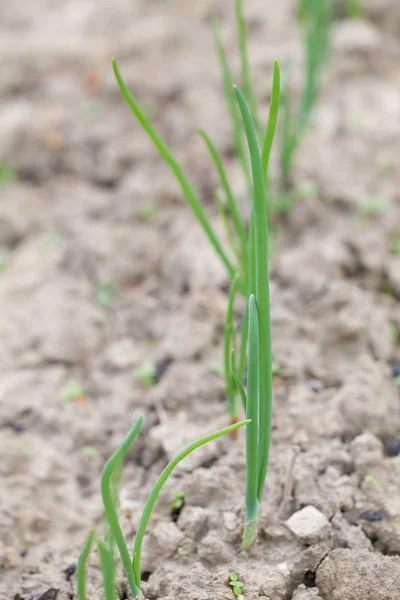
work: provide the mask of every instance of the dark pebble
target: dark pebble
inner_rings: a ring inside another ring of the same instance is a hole
[[[397,436],[387,442],[386,447],[386,454],[389,456],[394,457],[399,455],[400,453],[400,434],[397,435]]]
[[[167,357],[155,363],[155,370],[154,379],[155,383],[158,383],[166,372],[173,361],[173,358],[169,357]]]
[[[67,581],[69,581],[76,571],[76,563],[72,563],[69,565],[62,571],[65,575]]]
[[[13,422],[9,422],[5,425],[8,427],[14,432],[17,433],[21,433],[25,431],[25,428],[20,424]]]
[[[399,376],[400,376],[400,362],[395,362],[391,364],[392,372],[393,377],[395,378]]]
[[[381,512],[376,510],[370,509],[368,510],[362,511],[360,514],[360,518],[372,522],[380,521],[383,520],[383,516]]]

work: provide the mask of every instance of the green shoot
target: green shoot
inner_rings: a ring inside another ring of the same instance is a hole
[[[17,178],[17,175],[15,170],[10,164],[3,162],[4,163],[0,163],[0,186],[5,186],[15,182]]]
[[[181,187],[187,201],[210,241],[226,268],[230,276],[233,277],[236,271],[230,260],[224,250],[207,216],[199,199],[187,178],[182,168],[177,160],[168,147],[152,126],[147,118],[140,108],[127,86],[119,70],[116,60],[114,58],[112,62],[115,76],[123,96],[130,109],[151,139],[161,155],[173,172]]]
[[[398,239],[393,240],[391,244],[391,250],[394,254],[399,255],[400,255],[400,238],[396,238]]]
[[[117,594],[116,595],[117,587],[115,576],[115,566],[113,554],[104,542],[104,541],[97,539],[97,546],[100,559],[100,565],[102,573],[104,594],[105,600],[116,600]]]
[[[115,485],[119,480],[123,462],[128,451],[141,429],[143,418],[141,414],[135,421],[130,431],[118,448],[105,464],[101,479],[101,489],[104,507],[110,532],[108,537],[109,545],[97,539],[97,544],[103,578],[105,600],[115,600],[116,589],[115,564],[113,553],[114,542],[116,544],[128,582],[129,587],[133,597],[142,596],[141,589],[141,574],[140,570],[142,543],[154,505],[163,486],[175,467],[188,455],[201,446],[221,436],[236,430],[250,422],[245,420],[203,437],[189,445],[182,451],[165,467],[152,489],[145,505],[141,518],[135,540],[134,550],[131,557],[119,522],[117,510],[119,485]],[[78,600],[88,600],[86,593],[86,565],[95,537],[95,533],[93,529],[88,536],[78,562],[77,575]],[[179,492],[175,497],[171,507],[180,510],[184,504],[185,492]]]
[[[249,106],[250,111],[253,116],[254,123],[257,134],[261,136],[261,129],[259,119],[257,113],[257,104],[251,80],[249,64],[247,44],[247,34],[243,8],[243,4],[242,0],[236,0],[235,4],[236,10],[236,18],[238,33],[239,47],[241,67],[241,83],[244,96]]]
[[[135,379],[141,382],[147,386],[151,386],[155,384],[155,380],[156,370],[155,366],[149,363],[145,363],[135,370],[134,375]]]
[[[250,234],[250,239],[253,238],[252,244],[249,280],[254,287],[255,295],[252,289],[249,295],[249,354],[252,349],[252,357],[249,361],[248,372],[252,374],[252,392],[256,396],[250,400],[250,380],[248,390],[246,415],[255,413],[254,402],[257,402],[258,425],[257,429],[247,426],[246,438],[252,436],[256,437],[249,446],[250,453],[246,459],[248,474],[247,478],[250,482],[251,488],[246,495],[246,514],[245,529],[242,547],[247,549],[255,539],[254,531],[258,524],[254,522],[255,508],[262,498],[268,463],[271,433],[272,407],[272,365],[268,255],[269,250],[266,193],[262,159],[252,118],[246,101],[239,89],[235,87],[235,93],[242,116],[250,154],[253,185],[252,216]],[[257,489],[254,495],[254,463],[257,459]],[[258,353],[254,348],[258,337]],[[254,447],[258,448],[254,457]],[[247,496],[253,494],[252,500]],[[253,391],[257,386],[257,394]]]
[[[282,371],[281,367],[277,362],[273,361],[272,362],[271,368],[272,376],[279,375],[283,372]]]
[[[96,292],[96,303],[102,307],[106,307],[110,305],[113,300],[117,297],[119,293],[119,289],[117,284],[113,282],[105,283],[99,286]]]
[[[232,432],[249,423],[249,420],[245,420],[229,426],[216,432],[205,436],[190,444],[173,459],[164,469],[152,489],[145,505],[136,535],[135,540],[133,554],[133,565],[136,583],[140,587],[140,572],[141,554],[143,539],[151,514],[158,496],[164,484],[177,465],[187,456],[192,452],[203,445],[221,436]]]
[[[170,509],[173,510],[181,510],[184,504],[185,500],[185,491],[181,491],[176,493],[172,503],[171,502]]]
[[[84,397],[86,393],[85,387],[75,380],[69,380],[61,390],[61,398],[64,400],[72,400]]]
[[[366,474],[364,477],[364,481],[375,486],[379,485],[379,483],[377,479],[372,475],[370,474]]]
[[[79,600],[88,600],[86,592],[86,567],[87,563],[93,544],[95,537],[95,531],[93,528],[89,533],[85,541],[84,546],[79,558],[77,565],[76,573],[77,581],[77,594]]]
[[[371,216],[379,215],[383,212],[387,204],[386,198],[382,196],[370,196],[363,199],[359,204],[357,208],[357,216],[360,218]]]
[[[280,153],[281,189],[287,192],[290,188],[290,177],[295,154],[301,140],[310,122],[311,114],[317,98],[322,67],[326,63],[330,50],[330,34],[332,19],[332,0],[299,0],[299,18],[303,26],[306,61],[305,83],[297,112],[293,107],[289,78],[290,67],[286,69],[286,82],[282,96],[283,118],[281,130]]]
[[[222,42],[218,24],[215,20],[213,24],[213,28],[215,43],[219,59],[223,80],[223,84],[225,96],[231,120],[233,138],[235,150],[241,164],[249,190],[251,190],[251,179],[247,155],[243,137],[242,127],[239,113],[233,90],[233,81]]]
[[[400,331],[396,324],[392,322],[392,323],[389,324],[389,335],[392,340],[392,341],[397,342],[399,339],[400,341]]]
[[[142,219],[147,220],[152,220],[156,217],[157,213],[157,208],[155,204],[151,202],[142,202],[138,208],[138,214]]]
[[[400,387],[400,375],[396,376],[394,382],[395,380],[395,384],[399,387]]]
[[[237,597],[242,595],[243,589],[242,591],[243,586],[243,582],[239,580],[238,575],[235,573],[231,572],[230,574],[229,572],[229,584],[232,588],[233,594]]]
[[[91,458],[96,458],[100,456],[100,453],[98,449],[93,446],[87,445],[85,446],[84,446],[82,450],[83,454]]]

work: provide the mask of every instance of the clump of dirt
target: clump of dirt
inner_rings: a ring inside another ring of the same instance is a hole
[[[226,304],[227,277],[166,168],[120,98],[108,59],[115,54],[127,81],[188,172],[216,229],[222,229],[212,196],[216,177],[195,127],[203,125],[225,156],[243,214],[248,215],[248,200],[232,152],[232,140],[209,22],[217,9],[230,58],[237,70],[233,6],[208,2],[86,1],[37,2],[1,5],[0,161],[14,168],[16,181],[1,186],[0,213],[0,433],[3,451],[0,496],[0,599],[34,598],[66,600],[76,597],[73,568],[90,525],[104,526],[99,483],[102,466],[140,411],[145,415],[144,429],[127,459],[121,498],[121,520],[129,542],[133,540],[144,500],[165,463],[187,442],[227,423],[223,380],[214,370],[222,358],[221,336]],[[257,543],[246,553],[240,552],[245,466],[243,431],[235,443],[226,438],[204,447],[183,462],[165,486],[144,541],[143,588],[148,600],[233,600],[228,574],[235,571],[243,582],[243,598],[270,600],[397,599],[400,579],[400,444],[400,391],[395,379],[400,358],[400,257],[393,251],[393,241],[400,238],[400,141],[394,124],[400,121],[398,86],[400,79],[399,9],[396,1],[367,1],[364,21],[339,20],[334,27],[333,56],[314,117],[313,130],[306,138],[297,157],[292,180],[299,197],[292,209],[278,220],[277,248],[271,267],[273,354],[282,371],[274,379],[273,445]],[[261,0],[244,2],[249,23],[251,64],[257,94],[264,99],[274,59],[292,56],[295,94],[302,84],[301,46],[293,1],[286,0],[268,7]],[[161,365],[168,359],[168,366],[153,386],[148,387],[134,375],[144,363]],[[95,553],[89,562],[89,597],[101,598],[100,564]],[[170,504],[178,491],[185,491],[185,503],[177,519],[172,520]],[[277,153],[272,160],[273,179],[277,173]]]

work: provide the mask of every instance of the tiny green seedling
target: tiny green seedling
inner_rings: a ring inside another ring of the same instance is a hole
[[[11,184],[15,182],[17,178],[17,175],[15,169],[8,163],[2,162],[4,163],[0,163],[0,186],[5,186]]]
[[[366,474],[364,477],[364,481],[375,486],[379,485],[379,483],[377,479],[372,475],[370,474]]]
[[[394,342],[396,342],[400,340],[400,331],[396,324],[394,323],[390,323],[389,326],[389,334],[391,338]]]
[[[184,505],[185,501],[185,493],[184,491],[180,491],[178,492],[177,492],[172,503],[171,502],[170,509],[173,510],[181,510]]]
[[[64,400],[72,400],[80,398],[86,396],[86,391],[83,385],[81,385],[78,381],[74,380],[69,380],[61,390],[61,398]]]
[[[119,288],[117,284],[113,282],[108,282],[110,283],[105,283],[99,286],[96,292],[96,302],[99,306],[104,307],[109,306],[114,299],[118,296],[120,292]]]
[[[399,255],[400,255],[400,238],[396,238],[398,239],[393,240],[391,244],[391,250],[394,254]]]
[[[371,216],[375,216],[381,214],[384,210],[386,206],[387,202],[386,198],[381,196],[370,196],[363,199],[359,204],[357,208],[357,216],[360,218]]]
[[[243,582],[239,580],[239,578],[237,574],[233,572],[232,572],[230,573],[229,574],[229,586],[231,586],[234,595],[237,597],[241,596],[243,593],[243,589],[244,584]]]
[[[139,367],[135,370],[134,375],[135,379],[141,382],[147,386],[151,386],[155,384],[156,371],[156,367],[149,363],[145,363]]]
[[[157,215],[157,209],[156,205],[152,202],[144,202],[138,206],[138,214],[142,219],[147,220],[153,220]]]
[[[282,370],[281,366],[277,363],[278,362],[272,361],[271,370],[273,376],[281,375],[282,371]]]
[[[398,375],[395,379],[395,381],[394,379],[396,385],[399,387],[400,387],[400,375]]]
[[[93,446],[87,445],[85,446],[84,446],[82,450],[83,454],[91,458],[96,458],[100,456],[100,453],[98,449]]]

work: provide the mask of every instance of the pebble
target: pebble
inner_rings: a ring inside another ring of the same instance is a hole
[[[400,453],[400,432],[398,435],[387,442],[385,450],[387,455],[393,457],[398,456]]]
[[[391,364],[392,372],[393,377],[395,378],[399,376],[400,376],[400,362],[395,362]]]
[[[383,520],[383,516],[381,512],[377,510],[369,509],[365,510],[360,513],[360,518],[371,522],[375,522]]]
[[[286,527],[300,539],[304,541],[314,541],[324,535],[330,527],[330,522],[323,513],[313,506],[309,505],[293,514],[285,523]]]

